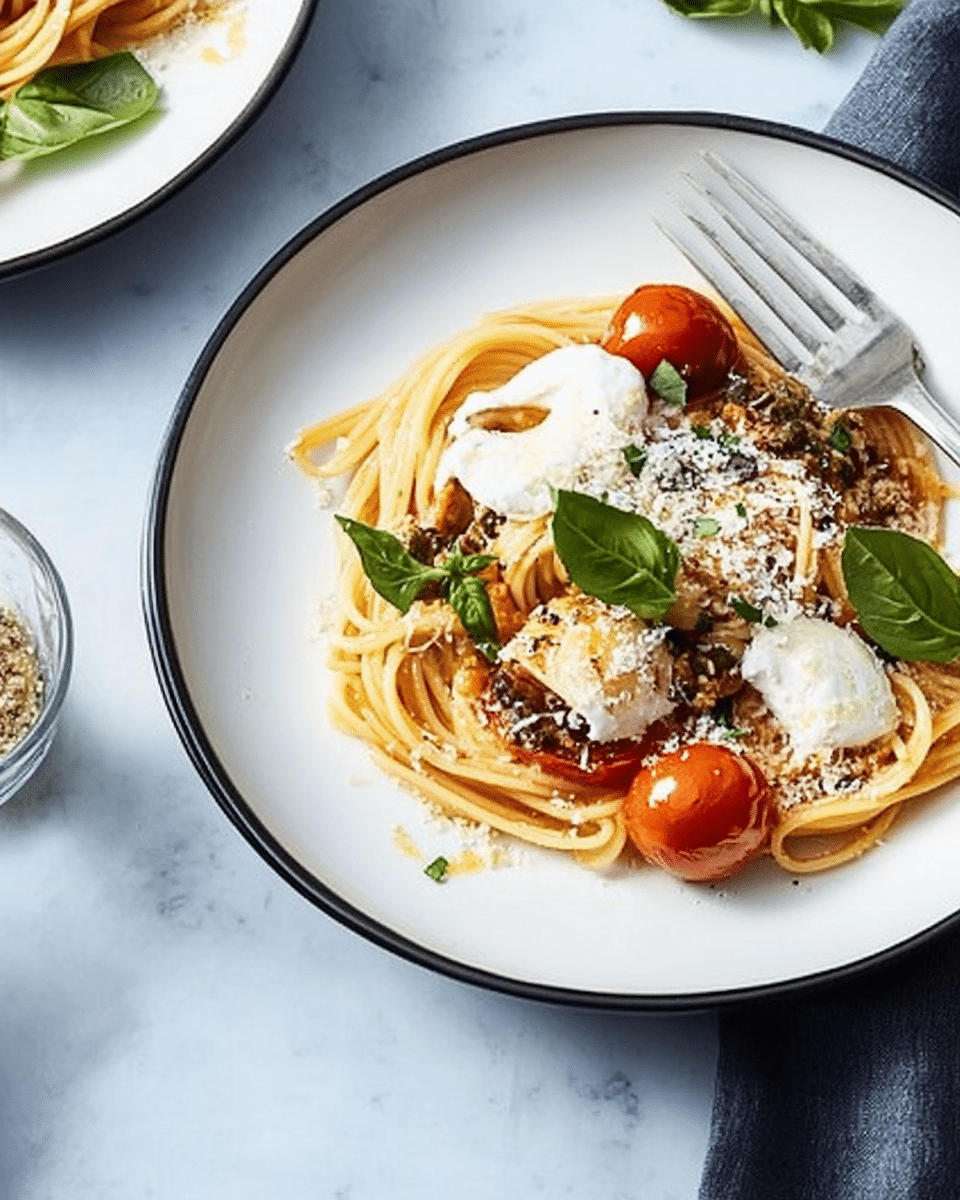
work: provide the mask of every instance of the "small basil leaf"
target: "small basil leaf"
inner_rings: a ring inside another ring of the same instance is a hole
[[[446,587],[447,599],[458,615],[464,627],[486,658],[492,662],[496,659],[499,646],[499,637],[490,601],[483,581],[474,576],[464,577],[450,577]]]
[[[2,135],[0,139],[0,159],[30,159],[45,155],[92,136],[134,122],[155,107],[159,94],[158,86],[131,53],[121,52],[92,62],[48,68],[18,89],[8,101],[3,111]]]
[[[883,33],[904,8],[906,0],[807,0],[808,4],[829,16],[861,27],[877,34]]]
[[[847,531],[841,556],[841,564],[848,595],[864,630],[885,652],[905,661],[949,662],[960,657],[960,580],[938,553],[922,541],[895,530],[852,527]]]
[[[464,557],[458,549],[447,559],[443,566],[451,575],[460,576],[471,575],[482,570],[498,560],[496,556],[487,554],[472,554]]]
[[[572,581],[585,592],[609,604],[625,606],[641,617],[661,620],[675,597],[674,583],[680,560],[677,545],[643,516],[623,511],[581,493],[559,490],[552,525],[554,546]]]
[[[774,10],[780,19],[794,34],[805,49],[813,48],[822,54],[831,48],[834,38],[834,31],[832,19],[824,13],[812,8],[803,0],[772,0]]]
[[[664,359],[657,366],[651,374],[648,381],[650,386],[665,403],[681,407],[686,404],[687,385],[684,379],[673,365]]]
[[[364,571],[375,591],[405,613],[430,583],[444,580],[446,576],[444,570],[429,567],[415,559],[393,534],[337,514],[336,520],[352,540],[359,553]]]
[[[668,6],[682,15],[694,18],[704,18],[743,15],[751,11],[754,6],[755,0],[665,0]]]

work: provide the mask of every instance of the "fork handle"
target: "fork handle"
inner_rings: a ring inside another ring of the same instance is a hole
[[[912,372],[883,402],[901,412],[911,420],[937,444],[956,464],[960,467],[960,423],[935,400],[916,376]]]

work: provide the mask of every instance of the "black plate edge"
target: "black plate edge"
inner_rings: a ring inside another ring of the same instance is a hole
[[[869,152],[819,133],[777,122],[728,113],[665,110],[629,111],[618,110],[560,117],[513,126],[465,139],[419,156],[366,183],[324,211],[287,242],[245,285],[210,337],[184,385],[164,433],[147,504],[141,546],[141,600],[150,651],[165,704],[191,762],[225,815],[260,855],[298,893],[347,928],[406,961],[461,982],[517,998],[594,1011],[679,1015],[739,1007],[832,989],[881,971],[960,925],[960,911],[882,951],[835,968],[772,983],[708,992],[669,994],[624,994],[588,991],[507,978],[426,949],[348,904],[291,857],[255,815],[233,784],[206,737],[190,698],[175,650],[165,588],[164,522],[178,450],[197,394],[217,354],[243,313],[269,281],[311,240],[366,201],[431,168],[499,146],[590,128],[673,125],[730,130],[795,143],[842,157],[890,177],[960,215],[960,203],[946,191]]]
[[[88,248],[120,232],[159,207],[205,171],[245,134],[260,115],[289,72],[308,33],[320,0],[305,0],[280,55],[243,111],[209,147],[182,171],[139,203],[84,232],[38,251],[32,251],[0,263],[0,282],[22,276]]]

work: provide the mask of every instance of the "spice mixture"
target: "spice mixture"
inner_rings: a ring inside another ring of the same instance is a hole
[[[0,756],[9,752],[24,737],[39,716],[43,691],[43,681],[32,636],[18,615],[9,607],[0,607]]]

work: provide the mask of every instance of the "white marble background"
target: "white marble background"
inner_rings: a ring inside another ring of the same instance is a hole
[[[615,1200],[684,1200],[695,1197],[707,1136],[716,1053],[714,1017],[613,1016],[551,1008],[473,990],[400,961],[344,931],[282,884],[228,825],[187,763],[163,707],[150,665],[140,614],[138,560],[142,518],[159,439],[191,363],[232,298],[263,261],[305,222],[373,176],[439,145],[509,124],[589,110],[722,109],[818,129],[859,74],[875,41],[852,33],[825,59],[756,24],[693,24],[652,0],[324,0],[295,67],[256,125],[189,189],[118,236],[36,273],[0,285],[0,503],[27,523],[55,555],[72,598],[79,642],[76,669],[58,742],[38,777],[0,812],[0,1195],[8,1200],[349,1200],[456,1195],[464,1200],[538,1196]]]

